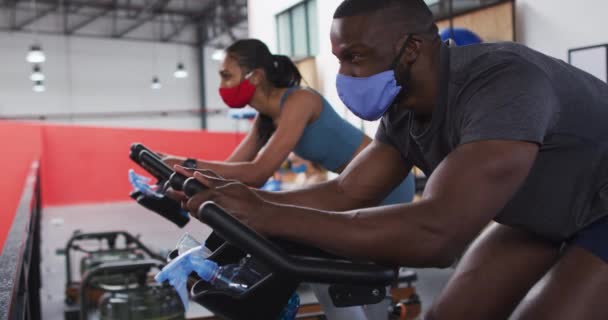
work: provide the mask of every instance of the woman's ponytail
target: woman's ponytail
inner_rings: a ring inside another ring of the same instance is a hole
[[[297,67],[290,58],[284,55],[273,55],[273,62],[272,69],[266,71],[269,76],[269,81],[275,86],[281,88],[288,87],[299,86],[302,80],[302,76]]]

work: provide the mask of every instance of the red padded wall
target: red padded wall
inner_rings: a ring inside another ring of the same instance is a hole
[[[202,131],[174,131],[91,127],[60,125],[45,125],[4,121],[0,121],[0,167],[4,171],[0,180],[0,251],[11,225],[23,190],[25,178],[33,160],[40,159],[42,200],[43,206],[50,206],[123,201],[129,200],[130,187],[127,176],[128,169],[133,168],[140,173],[145,172],[132,162],[128,156],[131,143],[140,142],[155,150],[167,153],[211,160],[224,160],[242,139],[243,135],[232,133],[214,133]]]
[[[228,133],[213,133],[201,131],[170,131],[64,126],[44,126],[43,131],[43,140],[42,185],[44,205],[64,205],[82,203],[110,202],[127,200],[130,187],[127,177],[128,169],[133,168],[139,173],[145,172],[128,158],[130,143],[142,142],[152,150],[210,160],[223,160],[231,153],[240,140],[240,136]]]

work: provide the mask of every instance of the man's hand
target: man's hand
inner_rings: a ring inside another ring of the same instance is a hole
[[[252,189],[241,183],[233,180],[225,180],[220,177],[205,175],[199,172],[195,172],[192,176],[209,189],[192,196],[185,204],[185,209],[189,211],[191,215],[200,220],[202,217],[198,216],[199,207],[206,201],[212,201],[227,211],[242,222],[260,233],[264,233],[264,226],[272,211],[272,204],[265,201],[259,196]]]
[[[214,172],[210,170],[195,169],[189,168],[184,167],[180,165],[174,165],[173,168],[176,172],[181,174],[187,177],[192,177],[195,172],[199,172],[205,176],[214,177],[212,178],[224,179]],[[182,202],[182,206],[185,210],[185,204],[189,199],[183,192],[174,190],[173,188],[167,187],[165,194],[170,198]],[[228,181],[235,181],[233,180],[225,180]]]

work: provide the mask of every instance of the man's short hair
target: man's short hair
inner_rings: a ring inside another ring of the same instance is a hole
[[[437,35],[438,31],[434,22],[434,18],[432,12],[423,0],[344,0],[336,10],[333,17],[335,19],[343,18],[361,15],[367,15],[379,12],[386,15],[387,21],[403,22],[403,25],[406,26],[411,33],[432,34]]]

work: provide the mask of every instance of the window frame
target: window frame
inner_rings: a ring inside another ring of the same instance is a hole
[[[310,28],[310,20],[309,3],[316,0],[303,0],[275,14],[276,37],[277,41],[277,48],[280,54],[284,54],[289,56],[292,58],[303,59],[315,56],[317,54],[312,52]],[[306,54],[303,56],[295,56],[295,33],[293,14],[294,10],[300,7],[304,9],[305,26],[306,46]],[[289,34],[290,39],[289,44],[289,53],[281,52],[282,44],[281,42],[279,17],[284,16],[286,14],[288,18]]]

